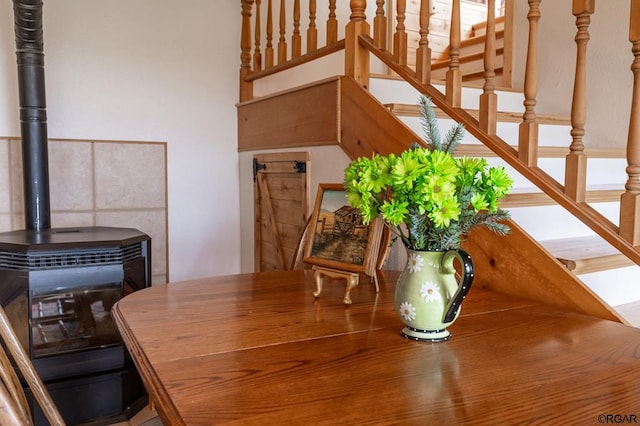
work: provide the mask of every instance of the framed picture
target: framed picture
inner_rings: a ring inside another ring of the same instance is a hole
[[[305,247],[304,262],[312,265],[339,270],[365,274],[370,276],[374,276],[382,233],[383,223],[379,220],[375,220],[369,225],[364,225],[359,211],[348,204],[343,184],[325,183],[319,185],[314,207],[310,220],[310,234]]]

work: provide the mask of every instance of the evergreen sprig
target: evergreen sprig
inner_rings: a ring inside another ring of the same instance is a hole
[[[453,154],[461,141],[465,133],[464,126],[462,123],[455,123],[453,127],[446,133],[444,140],[442,140],[437,122],[437,118],[435,112],[435,108],[430,98],[426,96],[422,95],[418,100],[420,115],[420,121],[426,143],[429,149],[444,151]]]

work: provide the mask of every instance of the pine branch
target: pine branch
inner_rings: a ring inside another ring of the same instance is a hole
[[[449,153],[453,154],[457,148],[465,134],[465,129],[463,123],[456,123],[447,133],[445,137],[445,141],[443,144],[443,150]]]
[[[429,145],[429,149],[434,150],[442,150],[442,145],[441,138],[433,105],[431,99],[423,95],[421,95],[419,99],[420,120],[426,143]]]

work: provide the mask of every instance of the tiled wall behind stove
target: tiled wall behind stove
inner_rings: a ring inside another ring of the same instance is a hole
[[[152,284],[166,283],[168,275],[167,211],[166,142],[88,141],[50,139],[48,145],[51,213],[51,224],[54,228],[82,226],[106,226],[135,228],[149,235],[152,240]],[[18,138],[0,138],[0,232],[15,230],[24,228],[21,144]]]

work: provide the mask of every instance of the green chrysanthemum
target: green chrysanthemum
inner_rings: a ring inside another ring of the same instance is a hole
[[[508,175],[504,167],[493,167],[489,169],[489,180],[491,184],[494,191],[498,197],[503,197],[507,194],[511,187],[513,183],[512,179]]]
[[[429,201],[435,204],[438,204],[449,198],[455,198],[456,188],[454,183],[449,180],[446,176],[433,175],[428,177],[425,183],[425,195]]]
[[[443,151],[433,151],[428,159],[427,169],[429,172],[449,180],[455,180],[456,176],[461,172],[453,156]]]
[[[411,155],[403,155],[397,159],[391,168],[392,181],[394,186],[402,186],[409,190],[413,189],[415,180],[420,177],[421,173],[420,165],[415,157]]]
[[[488,210],[489,208],[489,204],[483,194],[477,193],[476,193],[472,196],[471,200],[471,204],[475,212],[478,212],[484,210]]]
[[[387,201],[384,202],[380,209],[381,213],[385,219],[387,221],[393,225],[397,226],[404,222],[406,216],[409,212],[407,208],[408,204],[407,202],[400,202],[397,200],[392,200],[391,202]]]
[[[451,222],[457,220],[460,214],[460,206],[455,198],[448,198],[439,203],[436,203],[433,210],[429,213],[429,217],[437,228],[448,228],[451,224]]]

